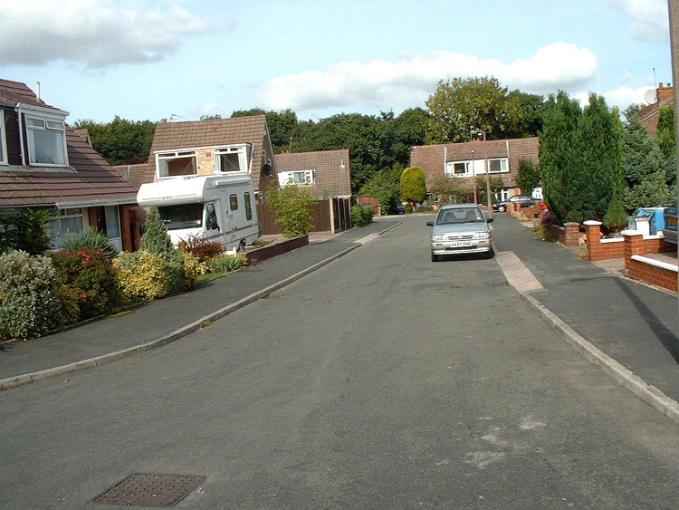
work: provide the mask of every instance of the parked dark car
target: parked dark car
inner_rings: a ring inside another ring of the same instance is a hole
[[[540,199],[535,199],[530,196],[526,195],[516,195],[511,197],[506,201],[499,202],[493,205],[493,210],[500,212],[505,212],[509,203],[517,203],[521,205],[521,207],[526,207],[540,202]]]

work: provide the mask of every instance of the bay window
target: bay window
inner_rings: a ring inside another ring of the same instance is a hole
[[[219,172],[228,173],[240,172],[241,173],[247,173],[249,168],[250,154],[250,145],[245,144],[237,145],[215,148],[216,163],[216,167]]]
[[[77,208],[71,209],[62,209],[58,211],[55,216],[48,221],[48,230],[50,237],[50,247],[53,249],[59,249],[63,247],[65,241],[72,235],[83,232],[84,228],[84,222],[83,209]]]

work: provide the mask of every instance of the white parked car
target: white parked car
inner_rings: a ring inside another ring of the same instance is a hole
[[[493,248],[491,231],[488,224],[493,221],[492,217],[487,218],[478,205],[472,204],[444,205],[439,211],[435,221],[427,224],[433,227],[431,238],[431,262],[438,262],[441,256],[450,255],[478,253],[484,254],[487,258],[492,258],[494,253]]]

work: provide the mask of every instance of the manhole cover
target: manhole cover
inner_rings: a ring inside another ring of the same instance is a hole
[[[97,503],[119,505],[155,507],[167,507],[175,505],[203,483],[207,477],[202,476],[171,474],[132,474],[93,500]]]

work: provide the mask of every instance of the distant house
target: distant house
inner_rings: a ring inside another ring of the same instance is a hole
[[[461,184],[472,186],[475,176],[485,175],[487,171],[492,176],[500,177],[504,184],[498,198],[504,200],[520,192],[516,181],[520,160],[528,160],[538,164],[539,148],[539,140],[535,137],[528,138],[467,142],[417,146],[411,148],[410,167],[419,167],[424,169],[427,187],[431,186],[436,177],[445,175],[460,180]],[[533,190],[523,190],[529,193]]]
[[[179,122],[170,122],[162,121],[157,124],[149,157],[152,173],[148,166],[136,165],[116,167],[123,176],[126,170],[129,176],[135,176],[135,182],[142,183],[152,175],[155,180],[177,176],[222,174],[229,175],[247,175],[251,177],[256,190],[264,191],[271,185],[277,185],[276,166],[265,115],[257,115],[225,119]]]
[[[281,187],[292,185],[306,187],[310,190],[313,197],[317,199],[332,198],[346,198],[351,196],[351,178],[349,153],[347,149],[297,153],[286,153],[277,155],[275,159],[278,172],[278,179]]]
[[[110,166],[92,147],[87,133],[72,129],[65,122],[68,113],[45,103],[24,83],[0,79],[0,214],[9,214],[22,208],[43,209],[53,212],[53,218],[48,222],[52,248],[59,249],[70,235],[92,228],[107,234],[120,249],[133,250],[138,240],[137,220],[134,211],[136,200],[136,190],[117,175]]]
[[[664,85],[661,81],[656,90],[654,102],[642,108],[639,113],[639,117],[642,123],[653,136],[655,136],[657,132],[657,126],[661,107],[674,103],[674,90],[670,83]]]

